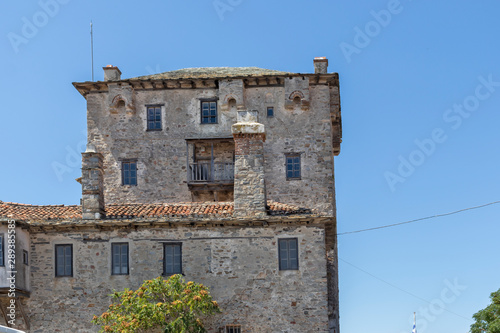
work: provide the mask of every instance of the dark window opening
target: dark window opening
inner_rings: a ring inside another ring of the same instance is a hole
[[[181,243],[175,243],[171,244],[164,244],[164,275],[182,274],[182,258]]]
[[[137,185],[137,162],[135,161],[129,161],[125,162],[126,161],[122,162],[122,185]]]
[[[297,105],[299,105],[301,103],[301,99],[300,96],[296,96],[295,98],[294,96],[293,102]]]
[[[228,102],[228,106],[230,110],[235,110],[236,108],[236,100],[233,98],[231,98]]]
[[[274,107],[267,107],[267,117],[274,117]]]
[[[112,275],[129,275],[129,263],[128,256],[129,258],[128,249],[128,243],[112,243]]]
[[[286,155],[286,176],[287,180],[301,179],[301,166],[300,155],[298,154],[295,154],[291,155]]]
[[[29,261],[28,252],[25,250],[23,250],[23,264],[28,265],[29,265]]]
[[[147,129],[150,131],[160,130],[162,129],[161,118],[161,106],[149,106],[151,107],[147,107]]]
[[[298,242],[297,238],[292,238],[290,239],[280,239],[278,244],[279,258],[279,270],[298,270]]]
[[[225,333],[241,333],[241,326],[239,325],[226,325],[225,329]]]
[[[217,123],[217,102],[215,101],[202,101],[201,104],[201,123],[204,124],[213,124]]]
[[[66,245],[55,245],[55,253],[56,257],[55,263],[56,277],[73,276],[72,263],[72,244]]]
[[[121,99],[117,102],[116,107],[120,109],[122,108],[125,108],[126,104],[125,106],[125,101],[122,99]]]

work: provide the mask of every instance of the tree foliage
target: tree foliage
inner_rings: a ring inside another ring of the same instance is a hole
[[[476,322],[471,326],[471,333],[500,333],[500,289],[497,291],[492,293],[490,297],[492,301],[492,303],[482,310],[473,315]]]
[[[94,316],[92,323],[101,326],[100,332],[114,332],[129,333],[161,328],[166,333],[206,332],[201,320],[213,314],[221,312],[217,303],[212,298],[207,287],[190,281],[186,283],[181,275],[174,275],[165,280],[161,277],[151,280],[145,281],[140,288],[135,291],[127,289],[121,292],[115,292],[111,295],[114,301],[107,311],[98,316]]]

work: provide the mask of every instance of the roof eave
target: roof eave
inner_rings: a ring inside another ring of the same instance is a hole
[[[252,75],[231,76],[201,77],[191,78],[193,77],[177,78],[148,78],[142,79],[138,78],[134,78],[112,81],[98,81],[72,82],[73,85],[83,97],[92,92],[102,92],[107,91],[110,84],[129,84],[136,87],[141,87],[145,90],[144,83],[148,83],[155,89],[161,82],[161,87],[158,89],[168,89],[168,83],[176,82],[180,83],[181,81],[186,82],[190,81],[192,86],[196,83],[205,82],[216,81],[224,79],[239,80],[256,80],[263,79],[267,83],[269,79],[278,78],[282,79],[296,77],[308,77],[310,80],[310,84],[326,84],[338,86],[338,73],[317,74],[311,73],[288,73],[286,74],[274,74]],[[182,88],[183,86],[179,84],[177,88]]]
[[[55,220],[50,222],[42,221],[28,221],[24,224],[30,229],[46,231],[68,229],[76,230],[83,229],[95,229],[99,230],[106,229],[112,229],[135,228],[142,227],[146,228],[171,227],[215,227],[219,226],[223,227],[232,226],[236,227],[257,226],[267,227],[273,225],[278,225],[282,224],[291,225],[321,225],[330,222],[333,216],[310,214],[300,214],[296,215],[281,215],[267,216],[259,218],[235,218],[231,216],[219,217],[212,216],[203,218],[197,217],[158,217],[119,219],[89,220],[77,219],[71,220]]]

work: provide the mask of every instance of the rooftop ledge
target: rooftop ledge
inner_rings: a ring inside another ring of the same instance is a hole
[[[247,86],[283,86],[286,78],[299,77],[308,78],[310,84],[329,84],[335,86],[339,86],[338,77],[338,73],[295,73],[264,69],[256,67],[208,67],[206,68],[189,68],[156,74],[117,80],[72,82],[76,89],[84,96],[90,92],[99,92],[108,91],[108,84],[124,84],[129,85],[136,89],[169,89],[218,88],[216,80],[226,79],[235,80],[242,79]]]

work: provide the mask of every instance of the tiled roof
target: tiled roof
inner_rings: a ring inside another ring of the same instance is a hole
[[[192,79],[211,78],[234,77],[253,77],[271,75],[288,75],[294,73],[285,72],[254,67],[206,67],[204,68],[188,68],[150,75],[137,77],[129,80],[172,79]]]
[[[106,206],[106,217],[111,218],[149,217],[170,216],[175,217],[198,216],[230,216],[233,212],[233,203],[227,202],[209,202],[207,203],[190,203],[168,204],[119,204]]]
[[[106,218],[111,219],[134,218],[146,218],[167,216],[172,217],[228,217],[232,216],[234,206],[232,202],[205,202],[203,203],[176,203],[154,204],[112,204],[106,206]],[[0,217],[29,221],[52,220],[61,220],[82,219],[81,206],[77,205],[72,205],[68,206],[62,205],[33,205],[5,202],[0,202]],[[268,211],[269,215],[282,215],[311,214],[312,210],[290,205],[268,201]]]
[[[285,215],[306,214],[311,214],[314,212],[310,209],[304,208],[292,205],[279,203],[271,201],[268,201],[268,214],[271,215]]]
[[[68,206],[62,205],[45,205],[41,206],[6,202],[0,202],[0,217],[5,217],[18,220],[33,220],[56,219],[77,219],[81,218],[81,206],[73,205]]]

